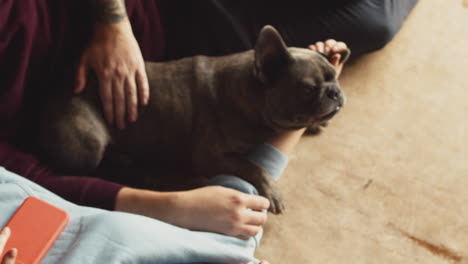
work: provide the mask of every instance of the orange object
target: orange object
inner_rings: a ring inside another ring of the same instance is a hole
[[[0,260],[2,259],[4,254],[12,248],[17,248],[18,252],[16,264],[35,264],[40,262],[50,248],[68,223],[69,217],[67,212],[35,197],[30,196],[26,199],[6,225],[11,229],[11,234],[2,254]]]

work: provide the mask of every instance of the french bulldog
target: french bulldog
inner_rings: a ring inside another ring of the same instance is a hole
[[[236,54],[218,57],[196,56],[169,62],[146,62],[146,69],[150,87],[150,99],[148,105],[139,109],[139,120],[123,129],[118,129],[107,124],[101,110],[97,81],[89,82],[84,93],[79,95],[65,94],[51,98],[40,125],[38,142],[40,153],[54,167],[62,171],[74,173],[88,173],[97,169],[111,148],[125,153],[140,164],[153,165],[156,161],[189,165],[194,175],[211,177],[221,173],[236,175],[252,183],[262,195],[268,198],[271,204],[270,211],[277,214],[285,209],[275,182],[263,169],[249,161],[247,157],[255,148],[277,133],[307,127],[315,128],[335,116],[344,105],[345,99],[337,80],[335,69],[323,54],[304,48],[287,47],[279,33],[272,26],[265,26],[260,33],[254,49]],[[342,53],[342,62],[348,59],[351,51],[347,50]]]

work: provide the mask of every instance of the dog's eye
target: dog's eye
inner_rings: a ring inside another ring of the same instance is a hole
[[[313,86],[305,86],[304,89],[306,95],[310,95],[314,93],[315,87]]]

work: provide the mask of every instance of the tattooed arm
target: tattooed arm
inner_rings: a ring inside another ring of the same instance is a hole
[[[76,74],[76,83],[75,92],[80,93],[85,87],[87,79],[87,72],[91,70],[95,72],[99,82],[99,90],[105,116],[107,120],[110,124],[115,124],[120,128],[124,128],[127,122],[133,122],[137,120],[138,116],[137,108],[139,103],[143,105],[147,104],[149,97],[149,88],[142,55],[137,42],[133,34],[131,26],[127,16],[125,7],[124,0],[95,0],[94,8],[95,20],[93,37],[89,45],[83,52]]]
[[[96,22],[107,24],[113,24],[121,22],[127,19],[127,16],[123,0],[102,0],[95,3],[95,7],[94,7]]]

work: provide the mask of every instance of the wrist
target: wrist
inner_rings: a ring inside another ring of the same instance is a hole
[[[271,144],[272,145],[278,149],[286,155],[290,155],[304,133],[306,129],[302,128],[297,130],[283,132],[276,135],[268,140],[267,143]]]
[[[110,25],[115,24],[119,24],[124,21],[128,21],[124,0],[95,0],[94,7],[95,22],[102,24],[108,24]]]
[[[125,20],[118,23],[112,24],[97,22],[94,24],[93,28],[94,36],[98,37],[107,36],[114,36],[118,34],[123,34],[132,33],[131,23],[127,20]]]
[[[95,22],[94,27],[94,32],[99,35],[112,33],[112,34],[131,31],[131,26],[126,13],[125,5],[123,0],[95,0],[94,7],[94,18]]]

